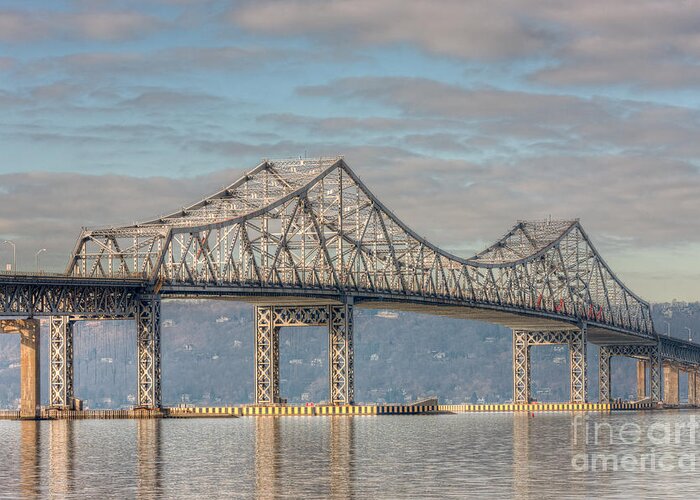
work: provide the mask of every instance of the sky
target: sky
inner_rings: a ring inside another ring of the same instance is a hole
[[[0,0],[0,239],[16,242],[20,270],[35,270],[37,250],[42,270],[62,272],[82,226],[123,225],[178,209],[230,183],[265,158],[341,156],[379,198],[410,227],[444,249],[468,258],[500,237],[519,219],[578,218],[609,265],[631,289],[649,301],[700,301],[700,1],[570,2],[533,1],[393,0],[224,1]],[[11,245],[0,245],[0,266],[12,261]]]

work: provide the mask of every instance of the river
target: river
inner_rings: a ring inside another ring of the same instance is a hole
[[[111,498],[233,498],[446,498],[483,497],[504,498],[696,498],[700,496],[700,476],[696,470],[696,434],[695,411],[668,411],[664,412],[597,414],[467,414],[421,416],[253,417],[233,419],[100,420],[24,422],[0,420],[0,497]]]

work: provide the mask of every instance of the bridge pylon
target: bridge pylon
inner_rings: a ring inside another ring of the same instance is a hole
[[[564,344],[568,345],[570,360],[570,403],[585,403],[587,399],[586,357],[587,333],[585,324],[576,330],[548,331],[513,330],[513,379],[514,385],[513,402],[517,404],[525,404],[531,402],[531,368],[530,347],[537,345],[553,345]]]
[[[73,332],[75,322],[68,316],[51,316],[49,320],[49,406],[53,409],[68,410],[74,407],[74,395]]]
[[[279,332],[282,327],[297,326],[328,326],[329,378],[329,391],[331,404],[336,405],[352,404],[354,400],[354,358],[353,335],[353,305],[348,302],[338,305],[260,305],[255,307],[255,405],[272,405],[282,403],[280,392],[279,347]]]
[[[160,297],[156,295],[143,295],[137,298],[136,307],[138,375],[137,407],[147,409],[159,409],[161,405],[161,352],[160,347],[161,311]]]
[[[649,397],[653,403],[661,401],[661,366],[658,345],[616,345],[601,345],[599,352],[599,403],[610,403],[612,388],[610,364],[612,357],[617,356],[637,358],[637,397],[641,400]],[[649,392],[647,392],[647,380],[649,387]]]

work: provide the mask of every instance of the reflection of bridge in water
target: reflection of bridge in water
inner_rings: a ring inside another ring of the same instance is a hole
[[[119,437],[133,436],[133,450],[127,445],[104,444],[99,451],[89,449],[91,439],[104,439],[95,435],[96,428],[74,420],[53,420],[49,422],[24,421],[20,423],[18,490],[22,497],[33,498],[48,494],[53,498],[71,498],[82,495],[95,496],[109,495],[115,486],[109,481],[85,484],[85,480],[103,472],[102,467],[109,467],[110,446],[120,446],[116,452],[118,464],[111,472],[120,476],[117,482],[122,488],[126,483],[138,498],[160,498],[164,496],[206,496],[207,491],[198,491],[187,478],[186,472],[191,472],[187,465],[177,464],[188,451],[186,441],[177,438],[177,432],[164,435],[161,419],[141,419],[129,424],[130,429],[122,429]],[[351,498],[353,492],[355,460],[354,429],[356,420],[349,416],[332,416],[327,424],[317,428],[309,419],[286,420],[287,430],[282,433],[280,418],[257,418],[253,423],[254,447],[250,449],[216,448],[216,440],[210,441],[196,450],[216,457],[221,452],[222,472],[236,464],[236,469],[253,464],[254,481],[236,494],[261,498],[275,498],[280,496],[301,497],[310,489],[329,498]],[[220,495],[240,482],[225,483],[221,491],[216,483],[207,486]],[[163,441],[169,435],[171,439],[170,453],[166,453]],[[41,447],[42,432],[48,435],[48,447]],[[240,464],[231,459],[236,455],[246,455]],[[295,431],[294,426],[305,427],[300,434]],[[217,459],[203,466],[212,467]],[[168,463],[172,470],[165,469]],[[315,433],[314,439],[307,438]]]
[[[138,406],[148,409],[161,408],[160,299],[206,297],[245,300],[255,304],[255,403],[262,406],[282,403],[279,387],[279,330],[286,326],[328,326],[329,336],[329,387],[331,404],[345,405],[354,403],[353,316],[354,307],[389,308],[499,323],[513,329],[514,403],[530,402],[530,347],[545,344],[566,344],[569,348],[571,403],[587,401],[586,348],[590,342],[600,346],[600,401],[610,401],[610,360],[614,355],[638,358],[639,398],[678,403],[678,369],[688,370],[692,404],[696,402],[696,373],[700,368],[700,345],[658,336],[652,322],[649,304],[630,291],[603,261],[578,221],[518,222],[502,239],[472,258],[464,259],[443,251],[410,230],[370,192],[342,159],[265,161],[225,189],[179,211],[138,224],[82,231],[64,275],[3,275],[0,279],[0,316],[18,318],[0,322],[0,331],[22,334],[22,415],[36,416],[38,369],[38,317],[50,317],[50,406],[61,410],[74,407],[72,330],[76,321],[91,319],[127,319],[136,321],[138,356]]]

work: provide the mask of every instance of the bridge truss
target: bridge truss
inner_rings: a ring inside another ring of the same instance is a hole
[[[629,290],[602,259],[578,220],[520,221],[491,247],[468,259],[440,249],[412,231],[372,194],[342,158],[267,160],[221,191],[175,212],[133,225],[82,230],[64,275],[57,277],[14,277],[0,281],[0,316],[51,316],[51,404],[66,407],[72,399],[72,324],[79,319],[135,319],[139,351],[139,404],[145,407],[160,407],[160,298],[215,296],[244,298],[256,302],[256,344],[255,399],[258,404],[279,404],[279,329],[285,326],[326,325],[329,329],[330,400],[335,404],[351,404],[354,398],[353,343],[353,310],[355,306],[388,307],[477,319],[504,324],[514,329],[514,400],[525,403],[530,400],[529,347],[536,344],[557,343],[569,345],[572,402],[586,401],[586,343],[602,343],[601,397],[609,398],[609,357],[623,354],[652,362],[653,356],[700,364],[700,350],[696,346],[660,341],[652,323],[649,304]]]

